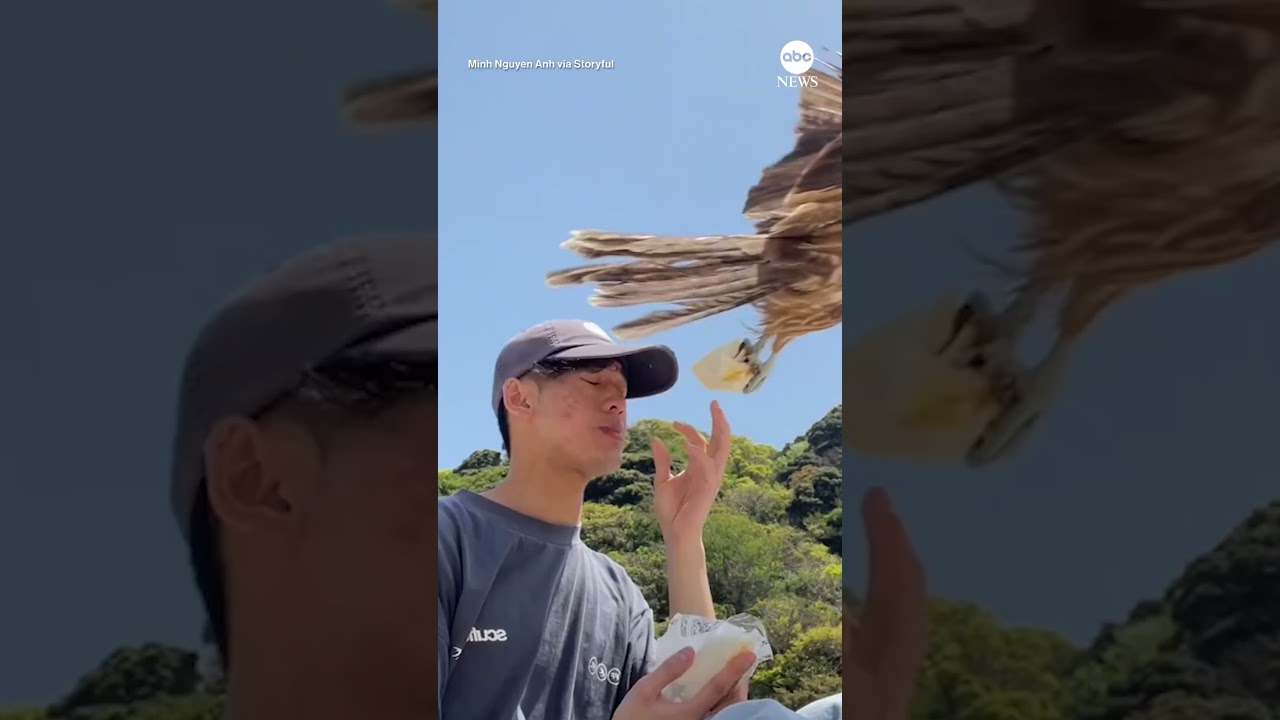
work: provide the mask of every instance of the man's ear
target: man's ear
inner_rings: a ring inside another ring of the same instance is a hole
[[[527,415],[531,414],[538,398],[539,386],[530,380],[508,379],[503,386],[503,400],[506,411],[509,416]]]
[[[232,418],[220,422],[207,437],[204,448],[207,490],[211,507],[220,523],[232,530],[252,534],[279,532],[291,523],[293,506],[289,499],[289,489],[281,485],[280,458],[270,452],[267,434],[261,424],[249,418]]]

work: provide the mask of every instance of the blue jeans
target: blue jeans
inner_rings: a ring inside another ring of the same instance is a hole
[[[795,712],[772,700],[756,700],[748,701],[731,706],[713,716],[710,720],[842,720],[842,697],[840,693],[817,700]]]

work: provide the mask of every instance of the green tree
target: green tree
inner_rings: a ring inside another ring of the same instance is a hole
[[[503,465],[503,457],[498,451],[486,449],[476,451],[467,457],[454,471],[461,473],[486,469]]]
[[[840,627],[840,610],[832,604],[807,597],[790,594],[779,594],[761,600],[749,609],[749,613],[760,619],[766,630],[773,652],[781,654],[786,654],[809,629],[820,627]]]
[[[779,453],[773,448],[766,445],[756,443],[747,438],[735,436],[732,441],[730,456],[726,471],[727,485],[731,486],[740,480],[758,483],[771,480],[774,472],[773,464]]]
[[[810,629],[800,636],[786,652],[775,656],[774,661],[751,678],[753,695],[757,697],[772,697],[785,706],[797,709],[819,698],[842,691],[840,682],[842,638],[841,627],[822,627]]]
[[[792,502],[793,496],[789,489],[774,484],[744,480],[737,483],[732,487],[724,490],[720,500],[720,505],[738,512],[761,524],[779,524],[787,521],[787,510]]]
[[[913,712],[913,720],[1056,720],[1061,717],[1065,696],[1063,674],[1077,651],[1064,639],[1046,631],[1003,628],[991,615],[973,605],[935,601],[931,612],[932,636],[928,657]]]

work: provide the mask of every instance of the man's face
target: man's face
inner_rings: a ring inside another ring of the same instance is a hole
[[[433,647],[428,614],[435,591],[435,578],[431,569],[436,548],[437,405],[434,401],[411,401],[374,420],[354,422],[334,434],[324,448],[312,503],[308,508],[302,548],[314,572],[314,578],[332,612],[360,619],[355,631],[379,636],[379,642],[408,645],[405,649],[415,656]]]
[[[257,623],[314,627],[322,646],[346,650],[332,662],[358,662],[372,652],[398,667],[427,669],[435,656],[429,613],[437,582],[431,566],[436,544],[437,405],[434,392],[411,392],[375,413],[326,408],[319,413],[305,403],[295,403],[258,421],[231,424],[213,443],[210,495],[219,514],[228,555],[233,621],[238,612],[258,615]],[[385,674],[386,683],[404,682],[395,672]]]
[[[606,361],[569,369],[539,381],[532,415],[534,434],[545,447],[557,453],[590,478],[616,471],[621,465],[627,425],[626,408],[627,382],[619,361]]]

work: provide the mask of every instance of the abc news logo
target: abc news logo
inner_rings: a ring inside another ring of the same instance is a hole
[[[783,68],[789,75],[776,77],[776,87],[802,88],[807,87],[818,87],[819,82],[818,78],[805,75],[814,63],[815,57],[812,49],[805,41],[790,41],[783,47],[780,53],[780,61]]]

